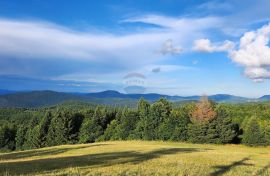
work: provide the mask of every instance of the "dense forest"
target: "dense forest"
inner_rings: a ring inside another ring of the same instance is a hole
[[[32,109],[22,108],[0,108],[0,147],[2,151],[19,150],[31,149],[64,144],[89,143],[97,141],[116,140],[152,140],[175,141],[182,141],[194,143],[205,143],[224,144],[233,143],[237,144],[241,143],[252,146],[262,145],[270,145],[270,103],[264,103],[224,104],[218,104],[207,99],[207,97],[202,97],[200,101],[196,102],[187,102],[183,104],[174,105],[166,99],[162,98],[155,102],[150,103],[143,99],[138,102],[137,108],[98,106],[85,103],[67,103],[52,107]]]

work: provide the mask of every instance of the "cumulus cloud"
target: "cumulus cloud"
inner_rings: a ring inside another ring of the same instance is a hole
[[[210,52],[208,53],[216,52],[229,51],[233,49],[235,45],[232,41],[229,41],[227,40],[222,43],[213,43],[208,39],[197,39],[199,40],[195,40],[194,43],[193,50],[200,52]]]
[[[246,32],[241,38],[240,40],[239,47],[235,50],[231,51],[229,54],[230,58],[236,63],[244,67],[245,69],[244,74],[251,79],[256,82],[261,82],[265,79],[269,79],[270,77],[270,49],[269,45],[270,33],[270,24],[266,25],[259,29],[255,31]]]

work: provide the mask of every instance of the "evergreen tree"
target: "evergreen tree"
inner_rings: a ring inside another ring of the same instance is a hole
[[[51,146],[65,144],[68,142],[68,129],[65,127],[67,126],[65,118],[62,112],[58,112],[57,114],[52,120],[49,128],[47,137],[46,142],[48,146]]]
[[[24,126],[26,125],[20,125],[18,128],[16,135],[16,140],[15,138],[16,144],[16,148],[17,150],[21,150],[24,149],[25,144],[26,140],[27,127]]]
[[[173,110],[171,114],[169,124],[170,122],[172,127],[174,124],[174,128],[171,128],[172,132],[170,139],[170,140],[179,141],[186,141],[188,138],[187,131],[188,133],[188,124],[190,124],[190,119],[188,115],[189,113],[189,109],[186,108],[188,107],[184,107],[178,110]]]
[[[138,103],[138,108],[137,108],[139,119],[134,130],[132,139],[144,139],[147,129],[147,122],[149,117],[150,109],[150,105],[147,101],[142,98],[141,98]]]
[[[252,117],[248,122],[246,128],[244,130],[243,138],[243,142],[244,144],[252,146],[261,145],[265,143],[264,140],[263,136],[261,132],[260,126],[257,119],[254,117]]]
[[[94,119],[90,119],[88,118],[86,119],[85,119],[81,127],[79,135],[79,142],[82,143],[90,143],[95,142],[96,139],[98,139],[98,137],[102,135],[102,127],[98,124],[97,123]]]
[[[25,149],[34,149],[39,147],[38,139],[37,135],[38,137],[38,120],[36,116],[34,116],[31,120],[28,126],[28,128],[26,134],[26,140],[23,147]]]
[[[115,119],[111,121],[111,122],[106,129],[104,133],[104,134],[98,139],[102,141],[106,140],[104,141],[109,140],[117,140],[116,131],[118,125],[118,121]]]
[[[161,99],[153,104],[152,105],[150,108],[149,118],[146,119],[146,124],[145,122],[146,127],[144,135],[144,139],[149,140],[153,140],[160,139],[159,135],[159,131],[158,129],[161,124],[165,119],[169,117],[172,107],[171,108],[171,103],[170,103],[165,99],[161,98],[163,99]]]
[[[5,123],[0,125],[0,148],[4,148],[10,150],[14,150],[16,146],[15,147],[15,142],[16,130],[14,125],[13,124],[9,124],[8,122]]]
[[[120,119],[119,124],[116,129],[116,136],[121,140],[126,140],[129,136],[132,139],[136,138],[135,137],[134,130],[136,126],[136,124],[139,118],[137,112],[129,110],[129,109],[126,108],[122,111]]]
[[[50,125],[51,124],[52,116],[51,112],[47,112],[41,121],[39,125],[38,131],[38,135],[39,143],[40,147],[44,147],[47,146],[46,140]]]
[[[204,122],[206,123],[192,123],[188,125],[188,141],[192,142],[193,143],[207,143],[208,141],[207,135],[208,127],[208,122]]]

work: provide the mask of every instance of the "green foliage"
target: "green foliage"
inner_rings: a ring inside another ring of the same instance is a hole
[[[159,131],[159,127],[162,122],[164,122],[165,119],[169,117],[172,107],[170,102],[168,102],[165,98],[164,100],[163,98],[151,105],[150,109],[149,116],[145,121],[144,139],[149,140],[156,140],[160,139]]]
[[[103,130],[101,126],[98,124],[96,120],[87,118],[84,121],[80,130],[79,137],[79,142],[82,143],[90,143],[95,142],[96,139],[101,135]]]
[[[208,106],[200,106],[195,103],[186,103],[175,107],[168,101],[163,98],[151,104],[142,98],[138,103],[136,108],[133,109],[129,108],[98,106],[77,103],[73,104],[71,102],[48,108],[29,109],[15,108],[6,108],[0,109],[0,149],[13,150],[23,150],[64,144],[85,143],[108,140],[128,140],[132,139],[145,140],[157,140],[188,141],[194,143],[213,143],[218,144],[237,143],[241,142],[248,145],[270,145],[270,103],[228,104],[214,104],[213,102],[205,103]],[[194,111],[196,111],[195,116],[206,120],[194,120]],[[209,115],[208,110],[211,110],[210,118],[206,117],[204,111]]]
[[[48,144],[46,142],[47,140],[47,136],[51,122],[52,118],[52,116],[51,112],[47,112],[43,119],[41,121],[38,127],[38,138],[40,147],[44,147]]]
[[[9,150],[14,150],[15,148],[15,142],[16,130],[14,126],[14,125],[11,124],[7,122],[2,122],[0,126],[0,150],[1,148],[4,149],[2,148]]]
[[[224,110],[216,110],[218,111],[216,117],[216,118],[211,121],[200,123],[194,123],[189,125],[188,130],[188,139],[190,142],[199,143],[213,143],[218,144],[235,143],[239,132],[239,128],[237,124],[233,123],[232,120],[227,114]]]
[[[37,117],[34,116],[31,120],[28,126],[26,134],[26,140],[23,146],[24,149],[33,149],[38,148],[40,147],[38,137],[38,122],[39,124]]]
[[[24,145],[26,141],[26,139],[27,127],[23,125],[20,125],[18,128],[16,135],[16,140],[15,138],[16,144],[16,149],[21,150],[25,149],[24,148]]]
[[[83,120],[83,116],[82,115],[77,113],[73,114],[72,113],[68,111],[63,111],[65,112],[58,112],[56,116],[52,119],[50,127],[49,127],[47,139],[46,141],[48,146],[59,145],[61,144],[74,143],[78,142],[78,134]]]
[[[260,145],[264,145],[266,142],[262,133],[259,122],[258,121],[255,117],[252,117],[248,122],[244,131],[243,138],[243,143],[247,145],[253,146]]]

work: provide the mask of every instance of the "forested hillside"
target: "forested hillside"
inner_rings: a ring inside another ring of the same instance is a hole
[[[1,150],[21,150],[38,148],[63,144],[88,143],[97,141],[118,140],[144,140],[185,141],[195,143],[215,143],[213,144],[241,143],[253,146],[256,145],[270,145],[270,103],[224,104],[219,104],[211,101],[204,97],[198,102],[193,102],[182,104],[175,106],[169,101],[163,98],[153,103],[150,103],[142,98],[138,103],[136,108],[102,106],[93,104],[73,102],[69,102],[56,106],[45,108],[30,109],[24,108],[4,108],[0,109],[0,146]]]
[[[0,91],[0,107],[7,107],[34,108],[47,106],[51,106],[68,101],[80,101],[112,106],[121,106],[136,107],[137,103],[140,98],[143,98],[148,101],[151,102],[157,101],[161,98],[165,98],[170,101],[182,103],[188,101],[198,101],[201,96],[173,96],[153,93],[143,94],[126,94],[111,90],[101,92],[91,93],[70,93],[66,92],[44,91],[13,92],[6,90],[2,90],[3,94],[1,96],[1,89]],[[266,95],[262,97],[257,99],[253,99],[225,94],[217,94],[209,96],[210,100],[220,103],[244,103],[254,101],[265,101],[269,100],[269,96]]]

